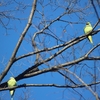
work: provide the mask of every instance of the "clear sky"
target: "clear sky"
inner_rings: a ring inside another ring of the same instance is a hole
[[[9,14],[9,17],[13,17],[11,19],[7,18],[4,18],[0,16],[7,28],[7,30],[1,23],[0,26],[0,31],[1,29],[0,36],[0,73],[4,70],[18,41],[20,35],[27,23],[28,18],[30,13],[32,2],[32,0],[28,1],[29,0],[22,0],[23,4],[21,3],[19,7],[18,4],[14,2],[7,2],[10,4],[6,5],[5,5],[0,7],[0,12],[7,11],[11,10],[11,14]],[[86,10],[82,13],[75,13],[64,16],[60,19],[66,21],[66,22],[57,21],[54,23],[49,27],[52,31],[51,33],[47,30],[44,32],[48,32],[51,34],[55,33],[54,34],[65,42],[69,41],[69,40],[82,35],[84,34],[83,29],[87,21],[90,21],[93,26],[97,21],[98,20],[95,13],[94,14],[94,10],[91,6],[88,10]],[[17,56],[17,57],[23,55],[21,54],[26,54],[33,51],[34,49],[31,44],[31,39],[33,34],[38,31],[42,29],[44,27],[40,23],[48,24],[50,22],[41,22],[45,20],[53,20],[63,13],[65,10],[66,5],[69,5],[63,1],[65,0],[59,1],[61,2],[56,2],[59,6],[60,7],[55,6],[53,1],[52,5],[48,4],[51,0],[42,0],[42,2],[41,3],[37,2],[37,12],[35,12],[32,23],[33,23],[31,28],[28,31],[18,51]],[[24,88],[16,89],[15,95],[14,96],[14,100],[25,100],[21,98],[24,98],[25,94],[29,98],[26,100],[75,100],[79,100],[79,97],[77,93],[72,93],[73,89],[67,88],[46,87],[27,87],[29,88]],[[18,85],[25,83],[28,84],[54,84],[63,85],[67,84],[66,81],[63,76],[56,72],[48,73],[43,74],[30,78],[19,81],[18,80]],[[3,80],[3,82],[8,81],[9,77],[13,76],[15,77],[21,73],[23,71],[34,64],[35,57],[33,54],[33,56],[22,59],[14,63],[10,70],[6,76]],[[46,37],[45,35],[39,35],[41,36],[36,38],[36,43],[40,45],[38,45],[39,49],[43,49],[43,46],[50,47],[57,45],[57,41],[49,36]],[[85,54],[92,46],[87,39],[86,39],[81,42],[73,47],[74,48],[80,47],[75,51],[75,55],[76,57],[75,59],[78,58]],[[75,7],[73,3],[73,7],[74,11],[77,8],[81,10],[82,9],[87,6],[89,6],[87,0],[79,0]],[[94,98],[92,94],[87,90],[83,89],[75,89],[77,90],[87,99],[89,96],[91,100],[95,100],[92,98]],[[3,100],[10,100],[10,95],[8,90],[6,91],[0,92],[0,97],[5,99],[1,99]],[[72,51],[72,48],[69,48],[68,51],[64,52],[63,54],[65,58],[65,60],[59,58],[56,58],[60,64],[66,62],[66,53]],[[95,45],[99,43],[100,43],[100,31],[99,33],[92,37]],[[50,62],[50,66],[53,66],[58,64],[55,60],[55,59]],[[90,61],[86,61],[87,65],[91,66],[92,69],[94,62]],[[90,82],[89,76],[84,76],[83,79],[86,82]],[[45,53],[45,57],[43,58],[48,58],[49,56],[55,52],[57,52],[57,50],[55,50],[50,54]],[[49,66],[43,65],[38,67],[40,68],[39,69],[47,68]],[[67,21],[71,22],[78,22],[78,24],[68,24]],[[77,68],[77,74],[79,75],[81,68]],[[98,55],[98,53],[99,48],[97,51],[93,52],[94,55]],[[74,59],[75,58],[73,57],[69,57],[68,61],[70,61]],[[97,30],[100,26],[100,25],[99,24],[96,28]],[[67,32],[63,33],[63,29],[67,30],[65,31]],[[100,10],[100,9],[97,5],[97,10]],[[39,40],[40,38],[41,45],[39,44]],[[44,40],[45,44],[43,45],[42,43]],[[58,42],[58,44],[64,43],[62,42]],[[44,16],[41,15],[41,13],[44,13]],[[84,49],[81,49],[83,45]],[[74,71],[74,68],[70,69]],[[21,9],[21,11],[19,10],[17,9]],[[20,0],[16,1],[19,2]],[[37,25],[38,29],[36,27]],[[74,79],[73,76],[72,79]],[[26,5],[28,6],[23,6]],[[85,72],[84,70],[83,73]]]

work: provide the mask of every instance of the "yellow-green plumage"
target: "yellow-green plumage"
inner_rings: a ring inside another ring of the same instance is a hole
[[[9,78],[11,79],[7,82],[8,86],[8,87],[12,87],[17,85],[17,84],[16,80],[12,77]],[[10,92],[11,98],[14,94],[15,90],[13,89],[14,90],[10,90]]]
[[[87,22],[85,27],[84,30],[85,34],[89,34],[91,32],[93,28],[92,27],[90,22]],[[88,38],[91,44],[92,43],[93,44],[92,36],[90,34],[88,37]]]

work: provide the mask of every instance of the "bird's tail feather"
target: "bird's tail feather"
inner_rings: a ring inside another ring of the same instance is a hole
[[[13,97],[11,97],[11,100],[13,100]]]
[[[91,44],[93,44],[92,36],[88,36],[88,38]]]

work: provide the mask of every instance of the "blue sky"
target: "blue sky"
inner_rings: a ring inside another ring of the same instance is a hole
[[[2,29],[0,36],[0,64],[0,73],[3,71],[7,64],[10,58],[22,31],[27,23],[31,8],[32,0],[28,1],[23,0],[23,2],[29,6],[30,7],[24,8],[23,9],[23,4],[21,7],[20,5],[21,11],[12,11],[12,12],[11,16],[15,16],[16,18],[20,18],[21,20],[16,19],[12,18],[7,26],[7,28],[11,28],[9,29],[5,29],[1,24],[0,27],[1,31]],[[54,23],[49,27],[52,31],[50,34],[54,34],[65,42],[69,41],[69,40],[84,34],[83,29],[84,26],[87,21],[90,21],[93,26],[97,21],[98,20],[94,12],[93,8],[89,9],[84,11],[86,13],[75,13],[63,16],[61,19],[66,21],[79,22],[79,24],[69,24],[65,22],[58,21]],[[50,20],[52,20],[56,18],[65,11],[64,7],[65,8],[67,4],[62,1],[59,3],[59,7],[52,5],[45,6],[49,1],[44,0],[44,4],[43,2],[44,8],[38,3],[37,4],[37,10],[41,12],[44,12],[44,17],[43,17],[37,12],[35,12],[32,23],[33,23],[32,27],[29,29],[18,51],[17,56],[17,57],[28,53],[33,51],[34,49],[31,44],[31,39],[33,34],[38,31],[34,26],[38,26],[41,30],[43,27],[43,25],[39,25],[40,21],[41,23],[43,19]],[[30,88],[24,88],[16,89],[15,95],[14,96],[14,100],[23,100],[19,98],[21,97],[20,96],[24,97],[24,92],[29,93],[29,97],[30,96],[28,100],[41,100],[39,99],[46,100],[71,100],[69,99],[74,100],[74,99],[79,100],[79,97],[77,93],[72,93],[73,89],[64,88],[46,87],[34,87]],[[64,85],[68,83],[65,83],[69,81],[65,81],[64,77],[59,74],[60,73],[54,72],[50,72],[33,77],[18,81],[18,85],[25,83],[28,84],[53,84]],[[65,61],[70,61],[74,59],[74,58],[71,53],[70,56],[66,54],[69,53],[74,49],[75,49],[74,53],[75,53],[76,58],[78,58],[85,54],[86,52],[92,48],[92,46],[87,39],[86,39],[62,53],[64,58],[63,60],[61,56],[55,58],[57,59],[60,64],[67,62]],[[2,82],[4,82],[8,80],[10,76],[14,76],[15,77],[21,73],[23,71],[34,64],[35,56],[34,54],[33,56],[22,59],[16,62],[15,62]],[[40,35],[40,36],[36,38],[36,43],[38,43],[38,48],[43,49],[44,44],[43,46],[42,42],[44,41],[46,47],[51,47],[55,45],[57,45],[57,41],[49,36],[47,36],[43,34]],[[87,90],[85,88],[81,89],[77,88],[78,92],[83,94],[82,95],[86,98],[84,99],[90,98],[94,99],[93,95]],[[1,7],[0,11],[5,11],[10,10],[17,9],[18,5],[16,3],[10,2],[8,6],[7,7],[5,6]],[[80,66],[83,66],[83,63],[86,63],[90,68],[87,67],[83,68],[84,70],[82,73],[83,76],[85,71],[86,73],[86,69],[87,69],[92,73],[94,65],[94,61],[84,61]],[[10,99],[9,91],[4,91],[0,93],[0,97],[5,99],[6,100]],[[87,6],[88,2],[85,0],[80,2],[73,8],[79,8]],[[95,45],[99,43],[100,43],[100,34],[95,34],[97,35],[93,36],[93,40]],[[90,76],[87,75],[82,77],[85,82],[89,82],[91,81]],[[55,60],[55,59],[48,63],[52,66],[53,66],[58,64]],[[100,50],[99,48],[94,52],[90,55],[99,55],[100,53],[98,50]],[[79,67],[78,67],[76,71],[78,76],[80,73],[81,68]],[[43,65],[38,67],[41,69],[46,68],[49,66]],[[45,54],[45,58],[47,58],[51,55],[47,53],[42,53]],[[8,19],[4,18],[3,20],[5,24],[6,23],[8,22]],[[49,53],[54,54],[54,52],[57,52],[57,50],[52,50],[54,51]],[[69,69],[74,72],[75,68],[76,67]],[[64,34],[63,31],[64,27],[66,31]],[[96,27],[97,30],[100,26],[100,25]],[[97,5],[97,9],[100,10],[100,9]],[[58,42],[59,45],[63,42]],[[45,32],[51,32],[47,30],[46,30]],[[84,19],[79,19],[79,17],[83,18]],[[62,9],[61,7],[62,3],[63,5]],[[50,22],[46,22],[47,25]],[[97,64],[98,68],[100,67]],[[74,80],[74,77],[71,78]],[[84,47],[83,49],[81,48]]]

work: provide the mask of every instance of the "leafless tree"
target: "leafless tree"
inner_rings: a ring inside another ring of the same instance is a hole
[[[100,30],[100,20],[99,13],[100,7],[99,9],[100,4],[98,2],[100,1],[93,2],[93,0],[86,0],[88,1],[79,0],[34,0],[32,6],[31,3],[27,4],[23,1],[11,0],[7,0],[10,2],[3,3],[5,2],[0,2],[1,7],[4,6],[6,7],[10,5],[7,4],[13,4],[13,2],[16,6],[11,10],[7,10],[0,12],[0,24],[7,30],[9,30],[11,21],[15,21],[16,20],[26,22],[27,20],[27,23],[22,32],[16,45],[11,57],[8,62],[8,63],[1,73],[0,76],[0,91],[2,91],[12,89],[7,87],[7,82],[2,82],[3,80],[7,75],[7,74],[17,61],[18,63],[21,59],[24,62],[28,61],[25,59],[33,57],[32,58],[32,64],[33,65],[29,66],[18,74],[15,78],[17,81],[22,80],[27,78],[31,78],[46,73],[59,73],[62,77],[66,84],[62,85],[61,85],[53,83],[47,84],[33,84],[35,83],[27,84],[22,84],[15,87],[13,88],[30,87],[50,87],[65,88],[72,89],[72,93],[77,93],[80,98],[80,100],[86,100],[85,96],[81,93],[79,93],[77,89],[82,89],[89,90],[92,94],[96,100],[99,100],[99,93],[100,89],[97,87],[100,87],[100,80],[99,76],[100,70],[100,43],[97,37],[99,36]],[[93,29],[91,33],[90,33],[94,38],[94,39],[95,45],[90,44],[87,38],[88,35],[85,35],[83,31],[84,26],[87,21],[90,21],[93,25]],[[32,47],[32,51],[27,51],[29,52],[22,55],[18,56],[17,57],[18,51],[21,47],[23,41],[27,41],[29,46]],[[17,17],[13,15],[12,16],[13,12],[20,12],[24,14],[23,11],[26,14],[28,8],[31,8],[31,10],[28,18]],[[7,24],[3,19],[7,20]],[[92,20],[90,20],[94,17],[92,16],[96,17]],[[96,36],[97,39],[95,39]]]

